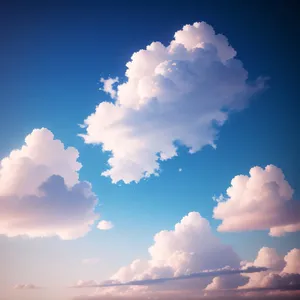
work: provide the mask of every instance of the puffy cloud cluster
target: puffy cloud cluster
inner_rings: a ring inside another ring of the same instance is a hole
[[[222,197],[214,209],[214,218],[222,220],[222,222],[218,229],[221,231],[269,230],[270,236],[281,236],[288,232],[300,231],[300,201],[292,200],[293,190],[289,184],[285,179],[284,175],[281,169],[273,165],[268,165],[265,169],[258,167],[251,168],[250,172],[250,176],[240,175],[234,177],[231,182],[231,186],[227,190],[227,197]]]
[[[218,295],[223,296],[243,294],[247,296],[266,291],[265,293],[291,290],[300,288],[300,249],[293,249],[284,256],[278,255],[275,249],[264,247],[259,250],[256,258],[253,262],[241,261],[232,248],[221,243],[213,234],[208,221],[196,212],[191,212],[175,225],[174,230],[162,230],[154,236],[154,244],[148,249],[150,256],[149,260],[136,259],[130,264],[121,268],[106,282],[98,283],[94,281],[80,282],[75,287],[94,287],[98,289],[94,297],[136,297],[156,297],[160,298],[164,295],[174,295],[175,299],[181,294],[198,296],[202,295],[210,297]]]
[[[229,112],[243,108],[249,98],[264,87],[264,79],[259,78],[254,84],[248,84],[248,75],[241,62],[235,58],[236,52],[229,44],[227,39],[224,35],[216,34],[213,28],[204,22],[199,22],[192,25],[187,25],[175,33],[174,38],[169,45],[165,46],[159,42],[154,42],[147,47],[133,54],[130,61],[126,64],[125,82],[120,84],[114,89],[117,79],[100,79],[104,86],[104,90],[114,98],[114,102],[102,102],[96,108],[95,112],[85,119],[86,133],[81,135],[88,144],[102,144],[102,151],[111,151],[111,156],[108,161],[110,168],[101,174],[111,178],[114,183],[122,180],[126,183],[135,182],[153,175],[158,175],[161,161],[169,159],[177,155],[177,148],[179,144],[188,147],[190,153],[196,152],[206,145],[210,145],[214,147],[218,128],[227,120]]]
[[[260,249],[256,258],[253,263],[248,263],[247,266],[260,266],[268,268],[268,270],[258,273],[246,274],[242,275],[249,278],[249,282],[245,285],[240,287],[240,289],[261,289],[265,290],[280,289],[286,290],[293,289],[294,286],[300,289],[300,266],[299,262],[300,254],[300,249],[293,249],[289,252],[284,257],[277,254],[276,250],[272,248],[264,247]]]
[[[1,160],[0,169],[0,233],[11,237],[21,235],[26,235],[30,237],[58,236],[62,239],[71,239],[81,237],[89,231],[91,226],[98,217],[94,210],[98,200],[91,189],[91,185],[87,182],[80,182],[78,172],[82,165],[77,161],[79,154],[75,148],[71,147],[65,148],[63,143],[59,140],[54,139],[52,132],[45,128],[33,130],[25,139],[25,143],[20,149],[14,150],[6,157]]]
[[[113,228],[114,226],[112,222],[110,221],[103,220],[99,222],[97,226],[98,229],[101,230],[109,230]]]
[[[179,290],[193,291],[199,293],[212,281],[212,277],[223,273],[228,277],[232,276],[236,279],[235,283],[229,280],[222,283],[223,287],[236,287],[245,282],[245,278],[232,269],[240,269],[240,260],[237,254],[233,251],[231,247],[223,244],[214,236],[208,221],[196,212],[192,212],[182,218],[180,222],[176,224],[173,230],[164,230],[158,233],[154,237],[154,244],[149,248],[150,260],[145,260],[137,259],[130,264],[121,268],[111,277],[111,281],[107,285],[129,284],[135,284],[141,286],[131,286],[107,287],[99,289],[99,293],[103,295],[116,295],[120,294],[124,295],[140,293],[147,293]],[[188,280],[180,280],[180,285],[171,278],[181,277]],[[210,276],[206,276],[205,271],[214,270]],[[198,273],[192,278],[188,278],[188,275]],[[161,281],[163,278],[163,284],[153,284]]]

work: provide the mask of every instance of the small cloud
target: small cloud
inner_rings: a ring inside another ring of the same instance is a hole
[[[14,289],[21,290],[32,290],[39,289],[42,287],[39,287],[33,284],[18,284],[14,286]]]
[[[113,100],[115,98],[117,93],[113,86],[114,86],[114,84],[118,83],[119,80],[117,76],[116,78],[110,78],[106,79],[102,78],[100,80],[101,83],[103,83],[103,88],[98,89],[101,90],[105,92],[110,95],[110,96]]]
[[[103,220],[99,222],[97,226],[98,229],[101,230],[109,230],[113,228],[114,226],[112,222],[110,221]]]
[[[73,286],[71,287],[90,287],[94,286],[98,284],[96,281],[92,280],[78,280],[78,282]]]
[[[98,258],[87,258],[82,260],[82,264],[95,264],[99,263],[100,259]]]
[[[218,203],[221,202],[226,201],[226,199],[224,195],[222,194],[221,193],[219,197],[218,195],[218,197],[214,195],[212,198],[213,200],[214,201]]]
[[[178,171],[181,172],[182,172],[182,168],[179,168]]]

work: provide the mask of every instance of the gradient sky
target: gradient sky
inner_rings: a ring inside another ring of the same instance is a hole
[[[153,243],[153,235],[164,229],[170,229],[191,211],[196,211],[209,221],[214,231],[221,222],[212,218],[212,211],[216,204],[211,198],[225,192],[234,176],[241,174],[247,175],[251,167],[273,164],[280,168],[294,191],[293,199],[300,199],[299,158],[300,143],[297,137],[297,111],[296,106],[299,96],[297,83],[298,65],[297,31],[299,26],[292,0],[286,4],[282,1],[228,1],[181,1],[175,2],[107,1],[50,1],[6,1],[0,12],[0,34],[2,43],[0,49],[0,141],[0,158],[6,157],[13,149],[20,148],[24,143],[24,138],[35,128],[46,127],[67,146],[74,146],[79,152],[82,165],[79,179],[89,181],[101,205],[96,208],[102,219],[112,221],[115,228],[105,231],[94,229],[81,238],[68,241],[61,240],[57,237],[44,238],[8,237],[0,234],[0,266],[4,266],[5,274],[0,276],[0,286],[8,287],[18,283],[33,283],[39,286],[68,286],[79,280],[106,280],[121,267],[130,264],[135,258],[148,258],[147,248]],[[269,77],[267,89],[255,96],[246,109],[233,114],[219,131],[216,151],[208,146],[191,156],[184,147],[180,148],[178,157],[161,163],[161,175],[130,184],[112,184],[110,179],[100,175],[107,167],[108,153],[102,153],[101,147],[85,144],[78,134],[84,131],[79,126],[87,116],[94,112],[96,105],[103,101],[109,101],[109,96],[100,90],[100,77],[123,77],[126,62],[130,60],[132,53],[144,48],[154,40],[168,45],[177,29],[197,21],[205,21],[227,37],[252,79],[262,76]],[[243,260],[253,261],[262,246],[276,248],[279,254],[284,255],[293,248],[300,248],[300,233],[292,233],[279,238],[268,236],[267,230],[238,233],[216,233],[223,243],[230,244]],[[83,264],[82,259],[97,258],[99,263]]]

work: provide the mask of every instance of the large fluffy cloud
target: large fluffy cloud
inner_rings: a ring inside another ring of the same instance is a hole
[[[21,148],[13,151],[6,157],[1,160],[0,169],[0,234],[11,236],[25,235],[33,237],[58,236],[63,239],[71,239],[80,237],[89,231],[91,226],[98,217],[94,210],[98,200],[91,190],[91,185],[87,182],[79,182],[78,173],[82,165],[77,161],[79,154],[75,148],[71,147],[65,149],[64,144],[59,140],[54,139],[53,133],[46,128],[33,130],[25,139],[25,145]]]
[[[174,34],[174,38],[169,45],[165,46],[159,42],[154,42],[145,48],[133,54],[130,61],[126,64],[125,82],[113,89],[116,79],[101,80],[104,85],[104,90],[115,100],[111,102],[102,102],[96,108],[95,112],[84,121],[86,128],[86,133],[81,135],[87,144],[102,144],[102,151],[111,151],[111,156],[108,161],[110,168],[101,174],[111,178],[114,183],[122,180],[127,183],[158,174],[160,168],[159,161],[170,159],[177,155],[177,148],[179,144],[188,147],[190,154],[198,151],[207,144],[214,147],[218,129],[227,119],[230,111],[243,108],[250,97],[264,86],[264,79],[259,79],[253,84],[248,83],[248,75],[241,62],[235,58],[236,52],[229,44],[227,38],[220,34],[216,34],[212,27],[204,22],[185,26]]]
[[[222,220],[222,224],[218,227],[220,231],[234,231],[257,230],[263,230],[270,229],[270,236],[279,236],[283,235],[287,232],[294,232],[300,230],[300,202],[292,199],[293,191],[289,184],[285,179],[283,172],[278,168],[272,165],[268,165],[265,169],[258,167],[253,167],[250,171],[250,176],[239,175],[233,178],[231,182],[231,186],[227,189],[227,196],[220,201],[214,209],[214,218]]]

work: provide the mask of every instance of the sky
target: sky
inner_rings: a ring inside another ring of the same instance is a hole
[[[298,63],[296,1],[250,1],[158,1],[132,1],[89,1],[6,1],[0,12],[0,68],[0,267],[0,299],[71,299],[97,299],[141,297],[164,299],[170,297],[242,297],[249,294],[257,297],[282,296],[290,282],[300,285],[300,170],[297,113],[298,90],[297,85]],[[218,272],[213,276],[174,281],[174,277],[209,271]],[[249,267],[269,269],[249,274]],[[151,284],[151,280],[168,278],[163,284]],[[235,274],[221,275],[228,269]],[[131,285],[131,281],[139,281],[139,286]]]

